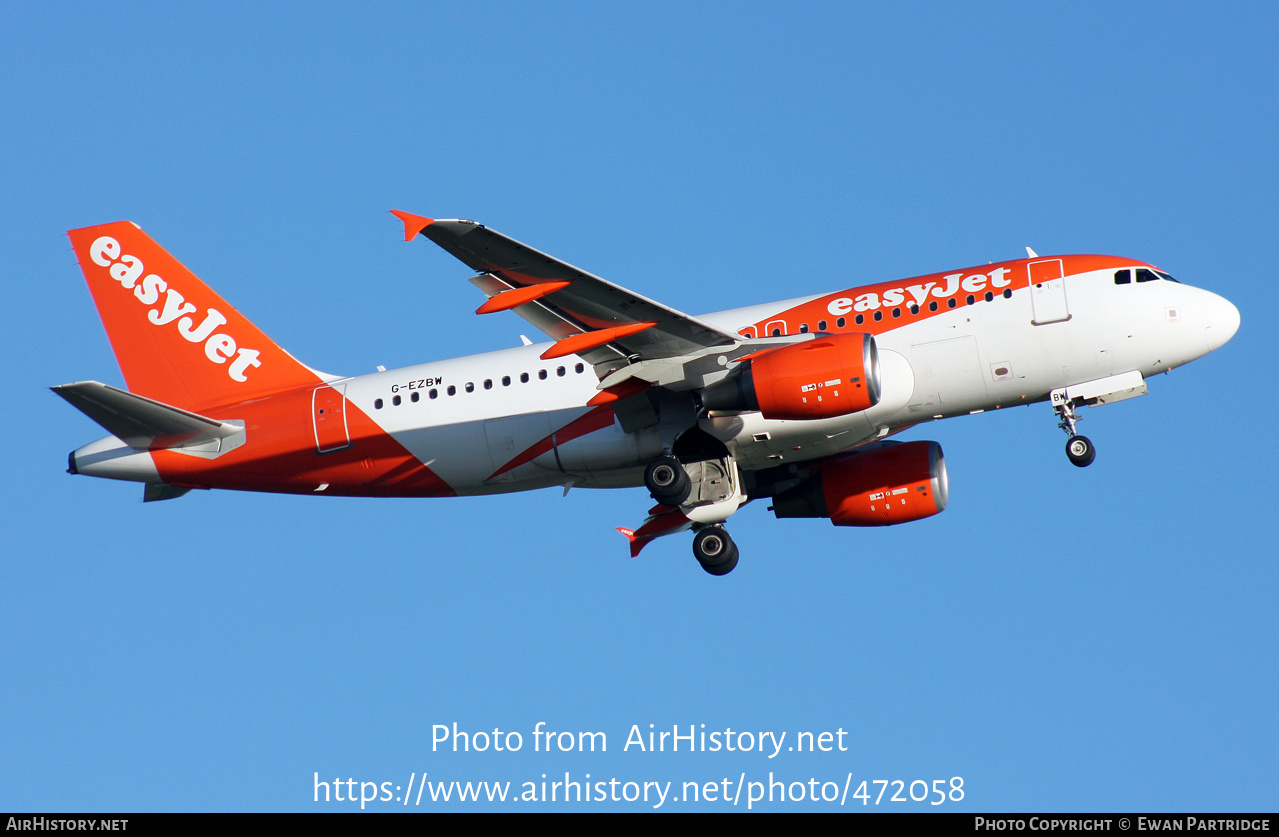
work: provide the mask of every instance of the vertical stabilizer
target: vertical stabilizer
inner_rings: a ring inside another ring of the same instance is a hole
[[[189,410],[239,402],[318,382],[319,376],[292,357],[130,221],[73,230],[68,233],[130,392]]]

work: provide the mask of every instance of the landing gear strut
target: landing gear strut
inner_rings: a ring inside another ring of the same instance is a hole
[[[738,548],[723,526],[713,525],[701,528],[694,537],[693,548],[694,555],[705,571],[712,575],[721,576],[730,572],[737,566],[739,555]]]
[[[1074,409],[1073,403],[1063,396],[1059,401],[1056,391],[1053,395],[1053,408],[1060,420],[1058,425],[1069,437],[1066,447],[1066,453],[1071,463],[1078,467],[1086,467],[1094,461],[1096,456],[1096,449],[1091,440],[1084,436],[1077,434],[1075,424],[1083,418]]]

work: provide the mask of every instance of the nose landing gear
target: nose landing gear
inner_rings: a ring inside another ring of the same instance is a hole
[[[1049,395],[1053,409],[1059,418],[1059,427],[1070,436],[1066,450],[1069,459],[1076,467],[1086,467],[1094,461],[1096,454],[1095,447],[1088,438],[1077,434],[1076,423],[1082,419],[1074,408],[1085,405],[1092,407],[1112,403],[1147,394],[1147,386],[1140,371],[1134,370],[1100,379],[1051,390]]]
[[[1094,461],[1096,454],[1096,449],[1087,437],[1080,435],[1072,435],[1066,444],[1066,453],[1071,463],[1078,467],[1086,467]]]
[[[1086,467],[1094,462],[1096,455],[1096,448],[1089,438],[1076,433],[1076,423],[1083,418],[1074,409],[1073,402],[1055,390],[1052,394],[1053,408],[1060,420],[1058,426],[1070,436],[1066,446],[1066,453],[1071,463],[1078,467]]]

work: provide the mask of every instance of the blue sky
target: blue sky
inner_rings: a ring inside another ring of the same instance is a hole
[[[1267,326],[1278,187],[1277,12],[1268,4],[652,4],[228,5],[10,8],[0,29],[0,189],[8,283],[1,340],[14,396],[2,418],[9,443],[0,507],[6,538],[0,608],[0,810],[349,810],[351,803],[314,804],[314,777],[405,785],[412,773],[443,781],[641,781],[796,780],[964,780],[960,810],[1275,810],[1279,696],[1273,330]],[[951,471],[951,505],[940,517],[884,530],[839,530],[822,521],[778,520],[754,503],[730,522],[744,555],[733,575],[715,580],[697,568],[685,537],[657,542],[632,561],[614,527],[639,524],[649,503],[642,489],[446,500],[321,499],[213,492],[142,506],[140,486],[65,475],[66,452],[98,436],[98,428],[45,388],[74,380],[122,381],[63,231],[132,219],[306,364],[343,375],[516,345],[527,325],[512,314],[478,318],[466,268],[421,239],[407,246],[389,209],[476,220],[674,307],[696,313],[1015,257],[1029,244],[1040,253],[1102,252],[1141,258],[1234,301],[1243,315],[1239,335],[1219,352],[1150,382],[1150,396],[1085,413],[1099,459],[1085,471],[1070,466],[1048,405],[917,427],[906,438],[939,440]],[[789,732],[846,730],[847,752],[641,753],[623,749],[630,727]],[[456,722],[460,729],[520,731],[519,752],[432,752],[432,727]],[[606,732],[607,753],[532,752],[536,723],[551,729]],[[594,802],[569,808],[643,810],[644,802]],[[775,801],[764,810],[830,807]]]

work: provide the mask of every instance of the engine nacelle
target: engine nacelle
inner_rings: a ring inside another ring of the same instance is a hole
[[[773,508],[776,517],[829,517],[835,526],[885,526],[926,518],[944,510],[948,502],[948,477],[940,444],[929,440],[904,443],[887,442],[850,453],[826,464],[808,481],[774,497]]]
[[[878,354],[873,336],[866,333],[847,333],[820,337],[813,340],[772,350],[746,361],[739,372],[703,390],[701,403],[708,410],[758,411],[767,419],[805,420],[836,417],[865,410],[877,404],[882,390]]]

